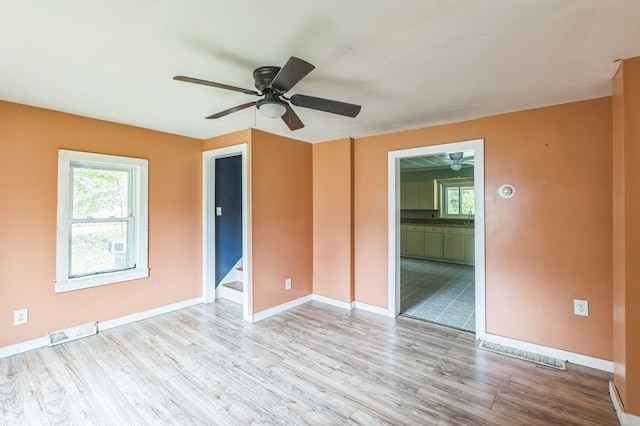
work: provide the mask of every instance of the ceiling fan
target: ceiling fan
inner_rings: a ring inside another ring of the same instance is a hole
[[[206,119],[217,119],[238,111],[251,107],[255,105],[267,118],[281,118],[292,132],[305,126],[291,107],[289,102],[293,105],[350,117],[357,117],[362,106],[328,99],[299,94],[295,94],[289,98],[284,95],[304,77],[316,67],[309,63],[296,57],[291,57],[283,67],[269,66],[259,67],[253,71],[253,77],[257,91],[184,76],[176,76],[172,79],[186,82],[200,84],[261,97],[261,99],[236,106],[206,117]]]
[[[449,153],[449,160],[451,161],[450,168],[455,171],[459,171],[463,165],[474,165],[473,159],[474,161],[474,156],[464,157],[464,152],[456,152],[454,153]]]

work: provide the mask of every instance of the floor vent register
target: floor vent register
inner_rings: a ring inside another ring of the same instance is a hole
[[[56,345],[88,336],[97,334],[98,331],[97,322],[91,323],[54,332],[48,334],[48,346],[52,346]]]
[[[513,348],[494,343],[483,341],[481,341],[479,348],[505,355],[539,364],[550,367],[562,370],[566,370],[566,362],[563,360]]]

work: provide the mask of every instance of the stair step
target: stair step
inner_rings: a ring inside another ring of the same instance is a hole
[[[239,281],[236,281],[232,282],[223,284],[223,287],[225,287],[236,291],[243,292],[243,283]]]

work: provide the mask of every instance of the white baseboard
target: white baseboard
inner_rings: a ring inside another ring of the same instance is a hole
[[[367,304],[362,302],[357,302],[356,300],[355,304],[355,308],[357,309],[361,309],[370,312],[388,317],[395,318],[396,316],[390,310],[376,306]]]
[[[351,302],[345,302],[340,300],[327,297],[316,294],[313,294],[313,300],[348,310],[359,309],[388,317],[395,318],[395,315],[391,314],[388,309],[360,302],[355,301]]]
[[[48,336],[44,336],[39,338],[7,346],[0,348],[0,359],[22,353],[48,346],[49,341]]]
[[[181,309],[198,304],[202,303],[202,297],[196,298],[164,306],[106,321],[98,323],[98,331],[102,331],[122,325]],[[35,339],[3,347],[0,348],[0,359],[32,350],[41,348],[49,345],[49,340],[48,335]]]
[[[484,341],[494,343],[534,353],[563,360],[576,364],[612,373],[614,366],[613,362],[597,358],[553,348],[527,342],[501,336],[486,333]]]
[[[189,307],[198,304],[203,303],[202,297],[195,298],[176,303],[155,308],[146,311],[140,312],[106,321],[98,323],[98,332],[102,331],[141,320],[149,318],[166,313]]]
[[[347,310],[352,310],[355,306],[355,302],[347,302],[340,300],[327,297],[315,294],[313,294],[313,301],[317,301],[323,303]]]
[[[621,401],[616,387],[613,382],[609,382],[609,393],[618,417],[621,426],[640,426],[640,416],[635,415],[626,413],[623,406],[622,401]]]
[[[299,298],[285,303],[251,315],[250,322],[254,323],[260,321],[269,317],[285,311],[292,308],[309,302],[313,300],[313,296],[314,295],[310,294]]]

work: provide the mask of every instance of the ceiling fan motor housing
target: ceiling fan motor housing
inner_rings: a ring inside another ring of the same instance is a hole
[[[272,66],[263,66],[265,67],[260,67],[254,70],[253,77],[255,82],[255,86],[261,93],[265,93],[266,89],[271,89],[271,83],[280,70],[280,67]]]

